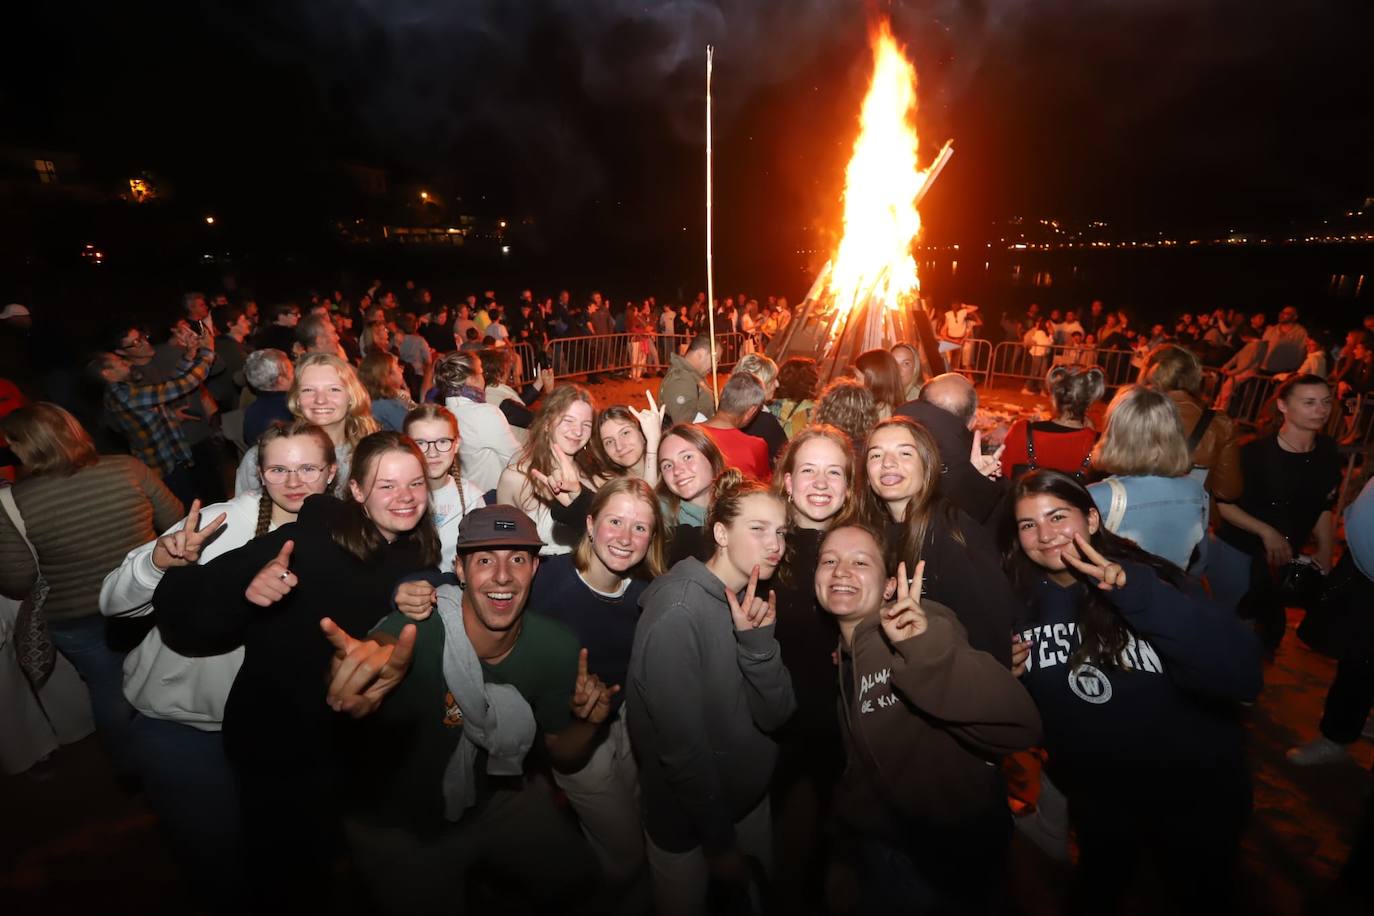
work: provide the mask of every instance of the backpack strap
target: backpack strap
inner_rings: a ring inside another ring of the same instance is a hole
[[[1124,485],[1117,477],[1110,477],[1105,480],[1111,490],[1112,496],[1109,511],[1104,523],[1106,528],[1113,533],[1117,532],[1124,518],[1127,506],[1127,493]]]
[[[1190,457],[1197,448],[1214,418],[1216,411],[1210,408],[1205,408],[1187,441],[1188,450]]]

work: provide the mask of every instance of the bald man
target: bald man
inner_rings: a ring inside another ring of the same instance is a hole
[[[974,439],[972,430],[977,410],[977,394],[971,382],[959,373],[945,373],[930,380],[922,389],[918,399],[902,405],[894,412],[920,423],[931,432],[940,451],[942,463],[941,490],[950,501],[985,526],[995,525],[997,512],[1009,490],[1007,482],[986,477],[970,461]]]

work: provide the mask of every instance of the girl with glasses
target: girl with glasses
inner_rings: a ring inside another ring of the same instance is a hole
[[[138,712],[128,730],[131,750],[143,789],[191,886],[202,890],[207,909],[233,898],[240,876],[241,843],[238,798],[221,733],[226,700],[244,658],[241,646],[220,654],[189,658],[167,647],[155,626],[124,661],[123,694]],[[246,492],[224,503],[202,507],[193,502],[189,515],[160,536],[129,552],[120,566],[106,576],[100,592],[100,610],[107,616],[142,616],[154,613],[153,594],[167,569],[210,561],[294,520],[307,497],[328,491],[337,471],[333,444],[321,428],[301,419],[288,426],[277,423],[265,431],[256,444],[264,490]]]
[[[486,505],[485,496],[476,486],[462,476],[459,455],[461,438],[457,420],[447,408],[433,404],[424,404],[406,414],[403,425],[405,434],[412,438],[424,458],[429,490],[429,508],[441,541],[439,566],[442,571],[451,571],[455,555],[458,530],[461,519],[474,509]]]

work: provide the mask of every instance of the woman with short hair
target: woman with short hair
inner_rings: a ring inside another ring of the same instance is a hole
[[[1093,450],[1093,467],[1110,476],[1088,487],[1108,530],[1138,544],[1142,549],[1164,558],[1186,571],[1194,561],[1194,551],[1203,541],[1208,521],[1209,501],[1201,482],[1188,474],[1193,466],[1176,407],[1167,396],[1148,388],[1128,384],[1119,390],[1107,409],[1105,430]]]

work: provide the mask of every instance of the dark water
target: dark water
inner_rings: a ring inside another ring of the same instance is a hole
[[[1309,323],[1338,330],[1374,311],[1374,245],[1244,247],[1204,246],[1182,249],[992,252],[966,249],[921,262],[922,290],[941,306],[956,298],[981,304],[986,318],[995,321],[1002,309],[1020,311],[1034,301],[1047,308],[1084,308],[1094,297],[1103,299],[1108,308],[1126,308],[1140,321],[1161,320],[1181,313],[1232,307],[1274,313],[1281,305],[1294,304]]]

